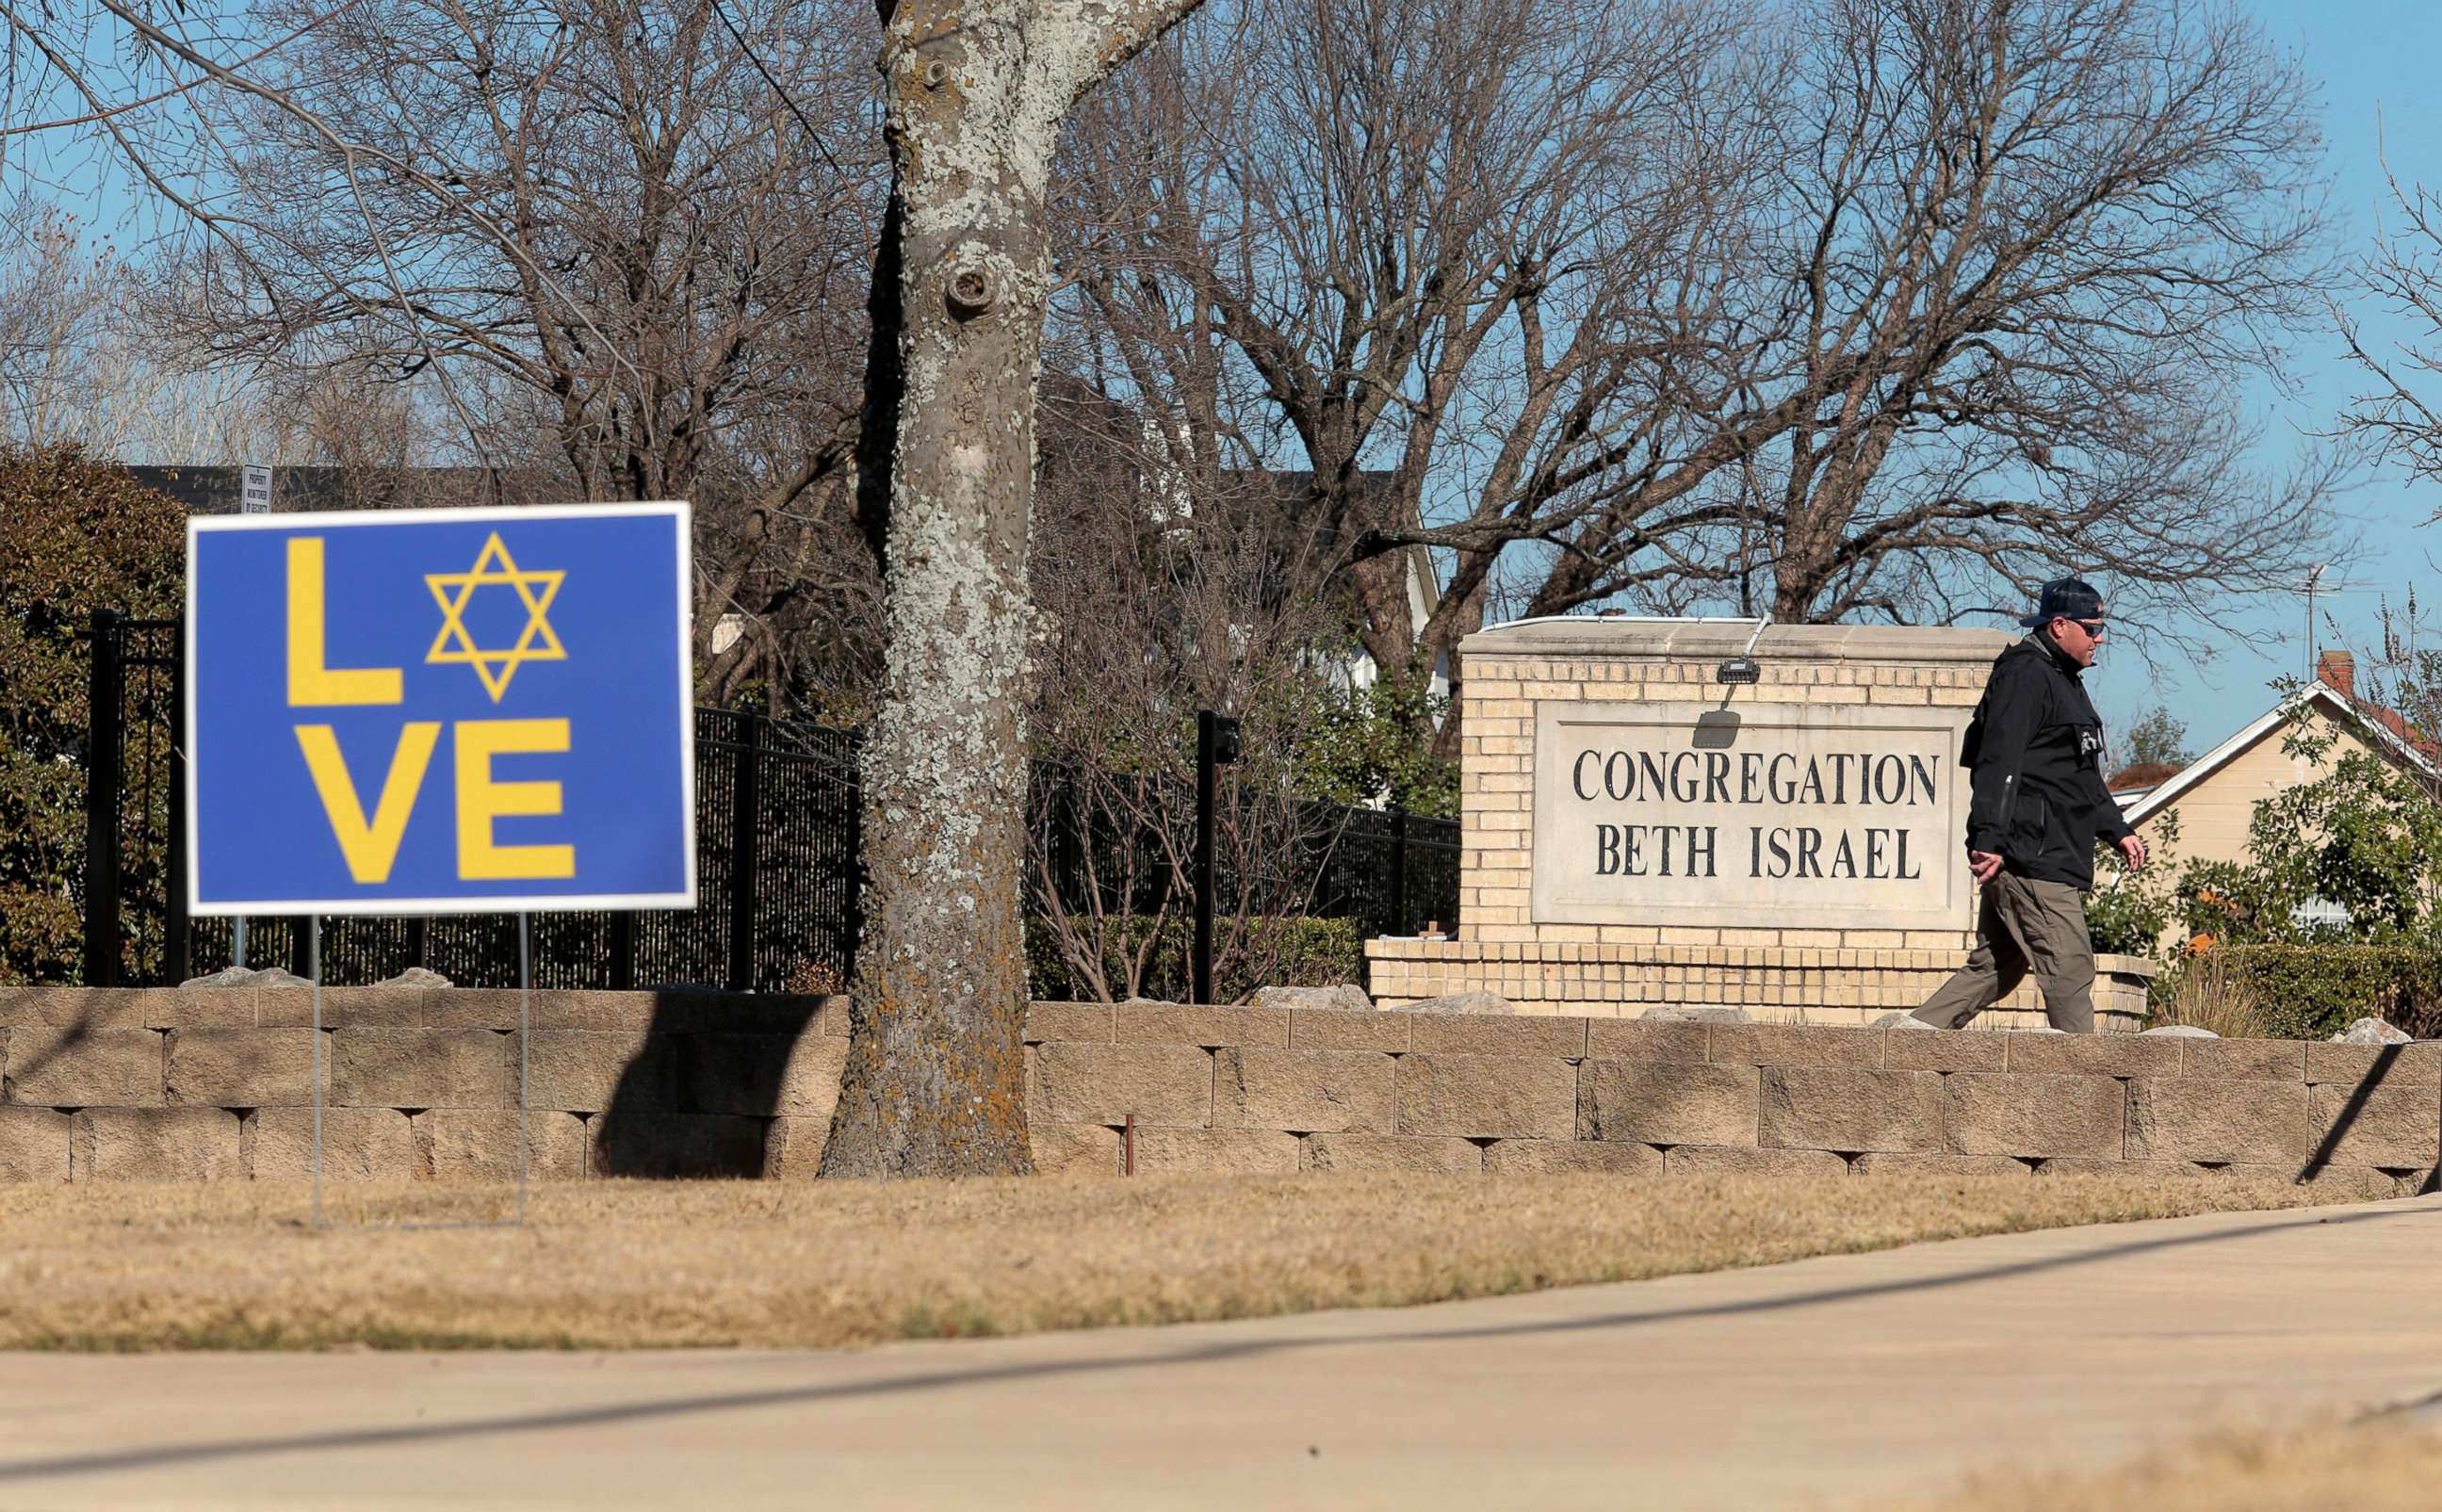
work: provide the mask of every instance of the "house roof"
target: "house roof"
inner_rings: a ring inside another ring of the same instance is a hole
[[[2106,788],[2115,794],[2144,791],[2170,779],[2178,774],[2179,767],[2157,760],[2130,764],[2106,779]]]
[[[2377,727],[2420,760],[2429,772],[2442,767],[2442,746],[2396,711],[2356,696],[2346,688],[2337,690],[2358,715]]]
[[[2321,679],[2290,694],[2170,778],[2150,788],[2123,809],[2127,822],[2138,825],[2169,805],[2258,741],[2311,705],[2320,705],[2329,714],[2355,721],[2372,737],[2371,743],[2396,761],[2432,779],[2442,780],[2442,746],[2426,738],[2396,712]]]
[[[439,503],[485,501],[488,473],[478,467],[371,466],[356,468],[323,466],[276,466],[271,469],[278,510],[282,513]],[[235,466],[193,465],[134,465],[124,469],[140,484],[169,497],[193,514],[234,514],[240,512],[243,468]]]

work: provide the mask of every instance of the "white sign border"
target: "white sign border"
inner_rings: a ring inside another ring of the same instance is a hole
[[[526,506],[471,506],[400,510],[326,511],[285,514],[191,516],[188,519],[183,639],[185,693],[185,878],[187,914],[194,918],[353,916],[464,916],[593,910],[695,909],[698,905],[695,739],[693,731],[691,504],[683,500],[624,503],[575,503]],[[667,517],[675,525],[677,623],[681,644],[677,668],[686,885],[682,892],[428,899],[315,899],[206,902],[201,897],[197,774],[201,765],[196,713],[198,639],[195,610],[196,547],[201,534],[226,531],[365,528],[384,525],[630,517]]]

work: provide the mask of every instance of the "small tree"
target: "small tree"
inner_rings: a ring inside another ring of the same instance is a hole
[[[2341,940],[2370,943],[2432,938],[2442,920],[2442,805],[2420,780],[2369,749],[2339,750],[2339,734],[2299,724],[2285,738],[2284,753],[2329,767],[2322,775],[2259,801],[2251,817],[2246,862],[2194,865],[2180,881],[2179,897],[2192,933],[2232,942]]]
[[[2178,768],[2188,765],[2194,758],[2186,744],[2186,725],[2164,706],[2157,704],[2129,728],[2127,760],[2132,765],[2160,764]]]
[[[1301,800],[1301,768],[1330,720],[1335,616],[1322,598],[1324,572],[1311,554],[1281,550],[1282,490],[1268,474],[1166,468],[1135,412],[1065,384],[1041,406],[1046,443],[1031,578],[1037,613],[1027,730],[1030,748],[1056,774],[1031,794],[1027,908],[1039,940],[1078,993],[1107,998],[1184,992],[1172,970],[1194,910],[1196,711],[1207,708],[1242,719],[1243,758],[1224,771],[1216,815],[1214,982],[1280,981],[1292,938],[1268,920],[1309,911],[1338,816]]]
[[[1449,698],[1435,694],[1421,672],[1388,674],[1364,686],[1342,689],[1329,699],[1300,762],[1300,782],[1317,796],[1346,805],[1382,801],[1415,813],[1450,818],[1459,817],[1459,766],[1415,738],[1417,731],[1438,727],[1450,714]]]
[[[2376,645],[2371,654],[2357,655],[2350,678],[2357,697],[2373,706],[2396,716],[2426,739],[2442,727],[2442,647],[2436,647],[2428,610],[2411,583],[2396,604],[2386,595],[2378,607]]]

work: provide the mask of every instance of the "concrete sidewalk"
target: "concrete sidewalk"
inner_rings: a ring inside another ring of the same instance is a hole
[[[1770,1267],[1422,1308],[817,1354],[763,1353],[87,1357],[0,1354],[0,1507],[1797,1507],[1851,1505],[1942,1490],[1968,1468],[2005,1462],[2102,1464],[2230,1420],[2284,1423],[2442,1393],[2442,1197],[2348,1208],[2196,1218],[1970,1240]]]

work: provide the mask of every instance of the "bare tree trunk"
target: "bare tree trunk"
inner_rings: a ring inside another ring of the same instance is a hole
[[[1034,392],[1052,271],[1046,230],[1046,178],[1063,118],[1084,91],[1187,11],[1194,0],[882,0],[896,244],[881,247],[877,267],[898,273],[894,446],[866,453],[889,477],[884,607],[886,697],[865,749],[864,807],[869,883],[852,1005],[849,1054],[822,1171],[825,1176],[976,1175],[1029,1171],[1023,1064],[1026,966],[1019,915],[1026,768],[1018,720],[1030,622],[1027,547],[1032,499]],[[870,378],[888,385],[893,350],[878,329]]]

